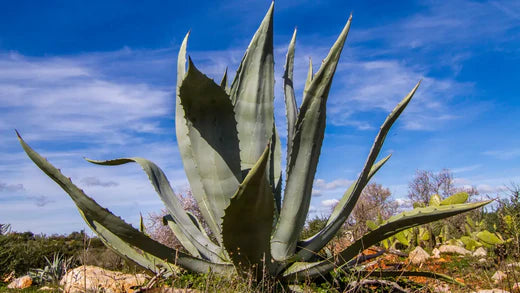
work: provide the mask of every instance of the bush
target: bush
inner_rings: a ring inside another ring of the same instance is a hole
[[[108,269],[135,272],[137,267],[131,262],[125,260],[110,250],[97,238],[91,238],[83,232],[73,232],[68,235],[36,235],[31,232],[24,232],[22,233],[14,232],[4,235],[0,235],[0,276],[6,275],[12,272],[17,276],[23,275],[34,269],[42,269],[49,265],[47,259],[52,260],[55,255],[60,255],[62,258],[70,260],[70,267],[75,267],[83,264],[99,266]]]

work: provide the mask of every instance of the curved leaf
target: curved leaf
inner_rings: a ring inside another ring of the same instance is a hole
[[[316,251],[321,249],[320,245],[326,245],[334,236],[346,220],[354,208],[363,189],[369,181],[372,171],[374,167],[374,163],[383,145],[385,139],[391,127],[408,104],[416,91],[420,83],[420,81],[412,90],[394,109],[385,120],[378,133],[371,149],[368,157],[363,169],[358,178],[351,192],[348,196],[345,203],[341,205],[341,209],[334,221],[332,221],[322,229],[319,233],[315,235],[311,241],[314,246],[310,249],[311,242],[304,243],[301,250],[298,254],[304,257],[303,259],[307,259],[311,256],[310,252],[314,253]],[[384,162],[384,159],[379,162]]]
[[[265,147],[271,139],[273,133],[274,117],[274,70],[273,47],[273,18],[274,2],[273,2],[256,33],[253,37],[249,46],[243,58],[231,87],[230,97],[233,103],[237,125],[238,136],[240,145],[240,152],[241,168],[245,174],[253,167],[263,152]]]
[[[196,257],[198,254],[192,253],[191,246],[195,246],[202,256],[214,262],[222,262],[225,257],[221,248],[215,244],[200,231],[189,217],[183,208],[182,204],[178,198],[174,193],[164,172],[154,163],[145,159],[136,157],[134,158],[123,158],[111,160],[101,161],[86,159],[89,162],[100,165],[111,166],[115,166],[130,163],[138,163],[148,176],[151,183],[173,218],[175,223],[179,228],[173,231],[179,240],[186,239],[192,244],[184,247]]]
[[[442,200],[440,196],[437,194],[435,194],[431,196],[429,200],[429,205],[432,206],[438,206],[440,205]]]
[[[295,98],[293,82],[294,60],[295,48],[296,36],[297,30],[295,29],[291,40],[289,46],[286,58],[285,68],[284,77],[283,75],[284,83],[284,92],[286,109],[287,127],[288,134],[287,139],[287,159],[289,159],[294,135],[298,112],[297,106]]]
[[[326,115],[326,103],[333,76],[350,27],[351,16],[343,30],[312,81],[298,115],[292,149],[287,168],[287,178],[282,206],[278,223],[271,242],[272,254],[275,260],[285,260],[294,254],[299,236],[304,226],[310,203],[313,182],[324,135]]]
[[[340,252],[336,258],[329,258],[322,261],[311,263],[299,263],[288,268],[283,276],[291,278],[297,275],[302,275],[312,278],[348,263],[352,259],[358,255],[362,250],[367,248],[404,230],[424,224],[435,221],[478,208],[492,201],[486,201],[484,202],[462,204],[446,206],[418,208],[410,211],[407,211],[391,217],[376,229],[366,234],[344,250]]]
[[[180,100],[185,113],[191,152],[192,152],[194,164],[202,182],[203,189],[209,202],[208,206],[211,208],[211,212],[220,227],[225,208],[229,205],[229,200],[236,190],[242,178],[240,165],[239,146],[236,129],[236,123],[232,105],[225,91],[206,76],[196,69],[191,60],[189,60],[188,72],[180,88]]]
[[[145,268],[157,273],[163,269],[174,271],[176,265],[198,272],[214,271],[223,273],[232,271],[232,267],[227,264],[215,264],[196,258],[192,257],[181,252],[167,247],[143,234],[104,208],[100,206],[80,189],[71,182],[70,178],[65,177],[62,173],[27,145],[17,132],[17,134],[20,142],[24,150],[29,157],[39,168],[59,185],[71,197],[88,226],[95,232],[106,245],[113,249],[118,253],[134,261]]]
[[[163,224],[168,226],[172,231],[177,239],[186,250],[193,256],[197,257],[201,257],[201,256],[198,250],[192,242],[186,236],[182,230],[171,215],[167,215],[163,217]]]
[[[189,33],[185,36],[178,54],[177,71],[176,102],[175,125],[176,135],[178,146],[182,159],[185,172],[189,182],[192,193],[197,202],[202,215],[209,227],[220,243],[221,243],[221,231],[218,219],[214,213],[213,213],[211,204],[202,183],[202,179],[197,169],[195,162],[194,156],[191,150],[191,145],[188,133],[187,120],[186,122],[185,114],[180,97],[180,88],[185,77],[186,57],[186,49]]]
[[[313,78],[313,67],[312,60],[309,56],[309,61],[308,72],[304,88],[303,95],[302,103],[303,103],[306,96]]]
[[[248,273],[248,269],[258,270],[254,274],[262,273],[263,265],[270,263],[270,238],[273,225],[274,207],[273,193],[266,174],[269,155],[269,146],[268,146],[257,163],[248,174],[240,186],[235,194],[231,199],[230,204],[225,211],[222,227],[223,231],[223,242],[232,260],[239,272]]]
[[[469,196],[468,193],[464,192],[460,192],[452,195],[445,199],[440,202],[440,205],[445,205],[460,204],[464,203],[468,200]]]
[[[341,218],[341,213],[345,208],[351,197],[356,183],[354,182],[348,189],[335,207],[324,228],[314,235],[309,238],[302,241],[298,244],[298,258],[306,261],[312,258],[330,241],[337,231],[331,229],[327,229],[327,227],[331,227],[337,225],[342,225],[345,219]],[[391,155],[389,155],[372,166],[366,184],[384,164],[390,159]]]

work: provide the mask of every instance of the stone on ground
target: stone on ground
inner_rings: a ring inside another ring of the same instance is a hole
[[[508,276],[502,271],[498,270],[492,277],[492,278],[496,284],[497,283],[498,283],[505,279]]]
[[[32,284],[32,278],[28,276],[23,276],[13,280],[7,287],[7,288],[12,289],[24,289],[30,287]]]
[[[442,245],[439,247],[439,251],[442,253],[451,253],[463,255],[471,255],[471,252],[468,250],[462,247],[454,245]]]
[[[436,259],[440,258],[440,252],[438,248],[434,248],[432,251],[432,258],[436,258]]]
[[[144,285],[147,280],[147,276],[143,274],[124,274],[124,273],[107,270],[94,266],[80,266],[68,272],[62,279],[60,283],[65,293],[94,292],[117,293],[125,293],[135,291],[131,288]]]
[[[473,256],[476,257],[486,257],[487,255],[487,251],[482,247],[477,248],[473,253]]]
[[[422,247],[418,246],[409,254],[408,258],[410,262],[416,265],[423,263],[427,260],[430,256]]]

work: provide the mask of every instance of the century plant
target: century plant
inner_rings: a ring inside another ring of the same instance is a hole
[[[252,39],[231,85],[227,85],[227,74],[218,84],[199,71],[190,58],[186,69],[186,50],[188,34],[182,43],[178,57],[175,121],[177,142],[190,186],[204,219],[216,240],[211,240],[196,217],[185,211],[162,170],[152,162],[142,158],[123,158],[105,161],[88,161],[102,165],[119,165],[134,162],[142,167],[170,214],[165,220],[188,253],[172,249],[155,241],[99,205],[46,160],[34,151],[20,137],[20,141],[28,156],[69,194],[87,223],[106,245],[151,271],[174,270],[178,266],[196,272],[229,273],[235,271],[241,273],[250,272],[275,277],[285,282],[318,277],[338,267],[346,271],[355,267],[359,260],[358,256],[362,250],[404,230],[480,207],[488,202],[460,204],[421,208],[399,214],[357,240],[337,255],[325,258],[317,254],[335,235],[352,211],[363,189],[372,177],[388,160],[390,155],[376,162],[388,131],[411,100],[419,85],[418,83],[392,111],[381,126],[359,177],[347,190],[330,216],[324,228],[311,237],[300,241],[310,204],[312,188],[325,130],[326,104],[332,81],[351,23],[351,16],[316,73],[310,63],[301,106],[297,106],[293,85],[293,76],[296,30],[290,42],[283,77],[287,122],[287,164],[282,177],[280,139],[275,125],[274,116],[273,3]]]

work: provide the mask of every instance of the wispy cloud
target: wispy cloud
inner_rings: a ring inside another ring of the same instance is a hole
[[[45,206],[50,203],[55,202],[55,200],[53,200],[46,196],[42,195],[38,196],[27,196],[27,199],[31,200],[37,205],[35,206],[41,207]]]
[[[24,189],[24,188],[23,184],[8,184],[0,182],[0,192],[6,191],[7,192],[14,192],[23,191]]]
[[[480,164],[474,164],[472,165],[455,168],[450,169],[450,171],[457,174],[458,173],[462,173],[479,169],[479,168],[483,166]]]
[[[110,187],[117,186],[120,184],[114,181],[103,181],[96,177],[90,176],[92,177],[86,177],[81,179],[81,182],[88,186],[93,186]]]
[[[503,160],[507,160],[519,157],[520,155],[520,149],[510,149],[508,150],[491,150],[483,152],[484,155],[495,157],[495,158]]]

